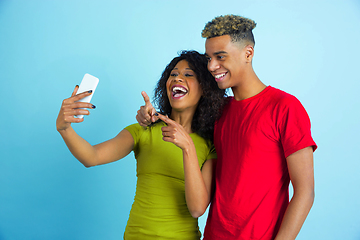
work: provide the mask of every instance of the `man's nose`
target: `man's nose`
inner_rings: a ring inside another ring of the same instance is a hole
[[[220,66],[219,65],[217,61],[215,60],[209,60],[208,63],[208,69],[210,72],[214,72],[215,70],[219,69]]]

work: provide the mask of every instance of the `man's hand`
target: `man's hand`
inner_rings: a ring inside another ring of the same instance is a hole
[[[152,123],[157,121],[158,119],[159,118],[155,116],[156,111],[154,107],[152,105],[148,96],[145,91],[142,91],[141,93],[144,99],[145,103],[145,105],[140,107],[140,110],[137,111],[136,119],[140,125],[146,127]]]

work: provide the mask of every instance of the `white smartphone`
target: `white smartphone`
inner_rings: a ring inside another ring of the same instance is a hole
[[[87,73],[86,73],[83,78],[81,82],[77,92],[76,95],[87,91],[92,90],[92,94],[84,98],[79,100],[79,102],[87,102],[89,103],[91,99],[94,94],[96,88],[99,82],[99,79]],[[83,118],[85,116],[83,115],[76,115],[75,117],[79,118]]]

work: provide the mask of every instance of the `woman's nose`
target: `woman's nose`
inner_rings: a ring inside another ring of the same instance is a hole
[[[174,79],[175,82],[183,82],[183,80],[181,76],[176,76]]]

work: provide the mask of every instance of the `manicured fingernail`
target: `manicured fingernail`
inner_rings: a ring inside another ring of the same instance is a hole
[[[157,112],[153,115],[158,116],[158,113]]]
[[[95,109],[97,107],[94,105],[92,105],[92,108]]]
[[[89,90],[88,93],[92,93],[92,90]]]
[[[76,87],[79,87],[79,85],[76,85]]]

